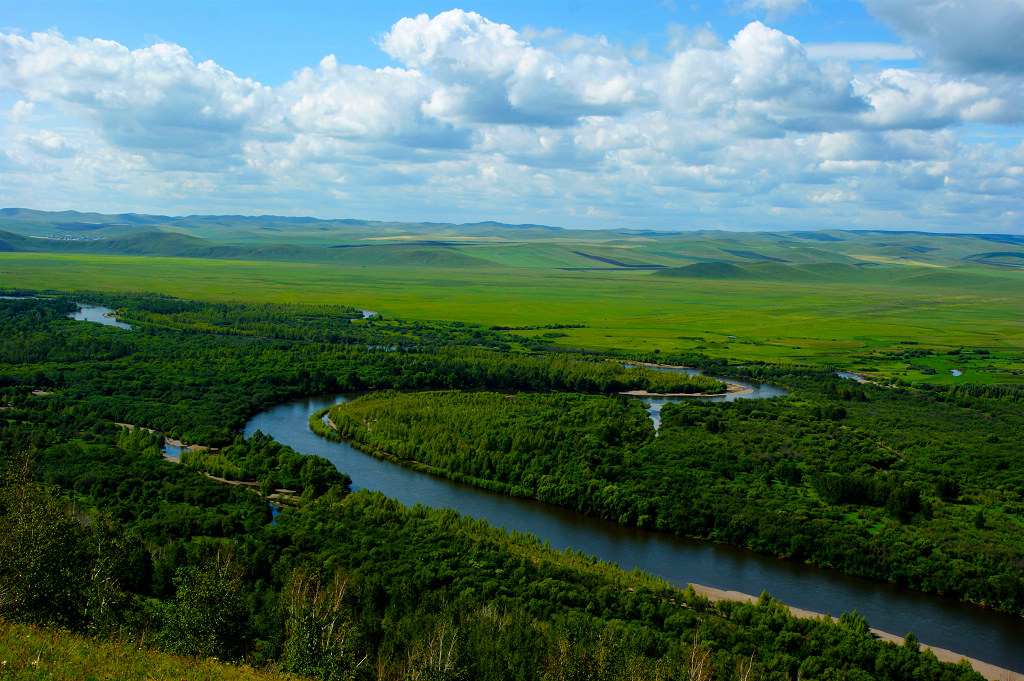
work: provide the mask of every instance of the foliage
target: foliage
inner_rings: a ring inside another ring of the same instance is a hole
[[[249,630],[249,614],[246,607],[251,604],[244,594],[243,568],[233,555],[233,546],[225,544],[217,546],[210,557],[200,565],[190,565],[177,568],[174,579],[175,600],[167,605],[162,615],[163,625],[157,640],[163,648],[181,653],[237,659],[248,646]]]
[[[484,485],[520,496],[537,497],[547,475],[557,470],[560,461],[576,460],[589,470],[613,465],[654,437],[653,427],[641,404],[635,400],[573,394],[505,394],[486,392],[421,392],[402,394],[394,391],[369,395],[331,409],[328,414],[341,436],[353,439],[368,452],[382,452],[457,479]]]
[[[53,488],[38,488],[32,484],[27,472],[27,459],[14,460],[0,491],[0,510],[5,521],[0,527],[0,616],[24,617],[58,626],[80,626],[86,615],[88,573],[83,567],[89,554],[87,531],[69,514]]]
[[[180,459],[182,464],[228,480],[251,481],[258,482],[264,497],[280,489],[301,493],[306,498],[320,496],[333,486],[342,486],[347,489],[352,481],[348,476],[339,472],[333,464],[321,457],[301,454],[289,447],[276,442],[273,438],[258,431],[248,438],[236,437],[232,444],[214,453],[203,451],[183,451]]]
[[[597,396],[435,392],[372,394],[332,408],[329,414],[339,434],[370,453],[486,488],[556,504],[626,524],[740,544],[759,550],[1016,611],[1024,611],[1024,590],[1016,576],[1024,554],[1018,538],[1024,507],[1024,468],[1011,444],[1024,436],[1024,417],[1007,401],[979,398],[965,405],[940,394],[895,391],[826,379],[813,373],[788,373],[777,376],[798,390],[791,398],[725,403],[689,402],[665,405],[657,439],[637,402]],[[982,508],[998,508],[998,522],[986,523]],[[1007,438],[990,439],[994,427]]]
[[[765,680],[804,677],[978,679],[966,668],[940,664],[925,653],[876,641],[855,621],[797,620],[767,596],[757,604],[713,603],[644,575],[629,573],[570,551],[563,553],[448,511],[404,507],[375,493],[351,493],[342,474],[321,479],[327,467],[275,443],[265,435],[239,441],[234,430],[250,412],[276,400],[322,387],[488,387],[491,392],[422,394],[420,407],[444,399],[443,421],[458,423],[458,406],[479,404],[485,425],[505,422],[522,443],[494,429],[478,463],[455,446],[449,460],[484,480],[496,479],[504,447],[538,459],[533,483],[509,467],[509,480],[563,503],[628,522],[672,529],[684,521],[730,541],[767,540],[764,509],[736,493],[739,487],[786,491],[762,496],[770,505],[802,488],[798,502],[817,510],[812,482],[820,475],[867,475],[884,467],[898,478],[882,506],[869,506],[869,514],[909,512],[908,520],[922,524],[933,503],[928,451],[891,438],[874,408],[891,398],[903,421],[887,426],[910,438],[931,412],[913,407],[919,395],[886,391],[813,390],[819,377],[797,372],[777,376],[800,390],[794,398],[763,403],[668,408],[657,438],[637,403],[611,396],[502,394],[494,389],[616,390],[623,383],[651,384],[653,374],[584,356],[531,357],[474,346],[476,329],[447,326],[422,331],[426,340],[413,349],[367,348],[369,342],[417,332],[409,323],[347,321],[362,334],[360,344],[320,343],[290,331],[279,339],[155,325],[132,332],[65,320],[63,303],[14,301],[15,313],[1,318],[0,468],[33,481],[4,488],[0,520],[10,547],[35,542],[50,560],[24,562],[30,551],[2,552],[0,583],[55,585],[9,599],[8,615],[131,640],[157,641],[169,648],[358,678],[566,678],[700,675],[725,681],[746,665]],[[265,499],[239,486],[226,485],[160,456],[160,436],[145,427],[224,447],[201,461],[231,467],[262,482],[290,474],[312,491],[305,504],[284,511],[272,526]],[[939,414],[959,417],[963,444],[940,477],[946,481],[968,465],[962,458],[978,441],[981,420],[1000,419],[1000,433],[1015,433],[1016,413],[1003,401],[972,398],[970,410],[929,393]],[[1016,481],[1016,463],[985,432],[986,462],[961,482],[959,500],[987,498],[995,481]],[[970,575],[971,597],[985,584],[1010,589],[1001,562]],[[842,524],[820,523],[811,543],[832,550],[847,538]],[[52,531],[54,546],[15,518],[23,497],[40,509],[29,517]],[[1000,513],[1013,513],[1015,498],[1004,496],[984,532],[1004,532]],[[913,511],[913,493],[887,511],[896,490],[918,489],[922,511]],[[143,296],[122,296],[124,309],[162,305]],[[669,499],[660,484],[702,491]],[[32,474],[16,463],[23,450],[36,454]],[[528,440],[534,426],[550,437],[549,443]],[[836,521],[840,510],[825,505],[820,518]],[[460,347],[446,348],[440,338],[465,339]],[[501,412],[509,400],[518,404],[510,419]],[[794,513],[792,528],[807,531]],[[978,534],[972,542],[1004,537]],[[425,420],[407,433],[424,432]]]

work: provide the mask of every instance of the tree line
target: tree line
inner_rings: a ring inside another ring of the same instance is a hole
[[[1024,586],[1017,576],[1024,553],[1018,533],[1024,510],[1024,465],[1017,455],[1024,419],[1011,402],[978,398],[967,409],[941,394],[886,389],[791,373],[783,378],[795,391],[792,397],[719,403],[689,401],[664,406],[657,438],[639,402],[600,396],[459,392],[375,393],[329,409],[337,434],[369,453],[492,490],[551,503],[626,524],[734,544],[1016,612],[1024,612]]]

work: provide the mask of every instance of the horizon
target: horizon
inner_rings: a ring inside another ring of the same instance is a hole
[[[1024,231],[991,233],[979,232],[940,232],[904,229],[838,228],[774,230],[742,229],[711,229],[667,230],[619,227],[569,227],[540,223],[509,223],[493,220],[481,220],[469,222],[407,221],[351,217],[317,217],[309,215],[298,215],[225,213],[158,214],[130,211],[118,213],[104,213],[97,211],[71,209],[48,211],[20,206],[0,207],[0,215],[12,211],[29,211],[43,213],[71,213],[79,215],[96,215],[110,217],[132,215],[151,218],[165,218],[173,220],[220,218],[228,217],[249,220],[273,219],[302,221],[309,220],[324,222],[360,222],[369,224],[416,225],[447,227],[469,227],[487,225],[514,228],[533,227],[567,232],[578,231],[597,231],[630,232],[662,236],[709,233],[736,234],[770,234],[840,232],[859,234],[875,233],[894,234],[911,234],[929,236],[990,238],[1024,238]]]
[[[882,231],[990,235],[1024,234],[1024,49],[1014,37],[1024,31],[1024,3],[1007,0],[971,4],[884,0],[812,3],[801,0],[740,0],[677,7],[673,2],[524,3],[511,7],[485,0],[457,9],[449,3],[399,1],[368,7],[306,2],[284,8],[269,2],[138,4],[115,0],[49,0],[28,4],[0,0],[0,129],[7,143],[0,153],[0,202],[56,212],[94,205],[99,213],[305,217],[393,222],[537,224],[568,229],[674,232]]]

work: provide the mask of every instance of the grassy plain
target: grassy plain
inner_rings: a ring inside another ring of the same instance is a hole
[[[586,325],[582,328],[522,330],[523,336],[548,334],[553,345],[594,350],[697,351],[739,362],[757,360],[831,365],[932,382],[1024,383],[1024,273],[1018,270],[966,265],[956,268],[907,265],[858,268],[832,264],[814,269],[769,263],[746,266],[744,278],[664,276],[673,272],[626,269],[563,270],[537,264],[555,255],[541,247],[527,266],[462,267],[439,264],[307,263],[140,256],[33,253],[0,253],[0,285],[7,287],[152,291],[192,299],[338,303],[365,308],[409,320],[437,320],[508,326]],[[937,354],[910,359],[904,353],[929,348]],[[943,354],[962,347],[961,355]]]

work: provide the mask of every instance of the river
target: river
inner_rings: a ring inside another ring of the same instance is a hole
[[[94,305],[80,304],[78,311],[68,314],[70,318],[81,321],[90,321],[129,330],[132,329],[131,325],[118,321],[113,315],[113,311],[109,308]]]
[[[612,562],[629,571],[636,567],[682,588],[691,583],[756,595],[764,591],[793,607],[835,615],[856,609],[875,628],[902,636],[912,630],[923,644],[947,649],[1006,668],[1024,671],[1024,618],[993,612],[958,601],[783,560],[734,547],[632,528],[535,501],[514,498],[413,471],[373,458],[344,443],[328,441],[308,429],[308,417],[317,410],[350,398],[344,394],[296,400],[270,409],[249,420],[244,429],[246,438],[258,429],[301,452],[323,456],[352,478],[354,488],[377,490],[407,505],[421,504],[435,508],[447,507],[511,531],[530,532],[556,549],[570,547]]]
[[[722,402],[740,399],[763,399],[790,395],[789,390],[770,384],[744,380],[730,377],[721,381],[741,386],[744,390],[740,392],[725,393],[717,395],[711,395],[699,398],[705,401]],[[684,401],[691,398],[645,396],[640,398],[647,406],[647,410],[654,424],[656,431],[660,426],[660,416],[663,405],[670,403]],[[646,365],[648,369],[652,368],[662,372],[681,373],[692,376],[701,375],[701,371],[697,369],[651,365]],[[624,366],[639,366],[632,364],[627,364]]]
[[[764,590],[792,607],[835,615],[856,609],[874,628],[900,635],[912,630],[923,644],[944,648],[1024,674],[1024,618],[989,611],[965,603],[754,553],[743,549],[627,527],[535,501],[513,498],[410,470],[370,457],[346,444],[322,439],[307,428],[310,413],[350,398],[345,394],[301,399],[280,405],[255,416],[244,428],[246,438],[257,429],[303,453],[324,456],[352,478],[354,488],[376,489],[406,505],[421,504],[436,508],[448,507],[506,529],[531,533],[558,549],[572,547],[631,570],[635,567],[683,588],[690,583],[757,595]],[[788,394],[782,388],[728,378],[754,392],[716,396],[711,400],[757,399]],[[71,317],[126,328],[131,327],[114,319],[107,308],[85,305]],[[643,398],[657,426],[662,406],[675,398]]]

